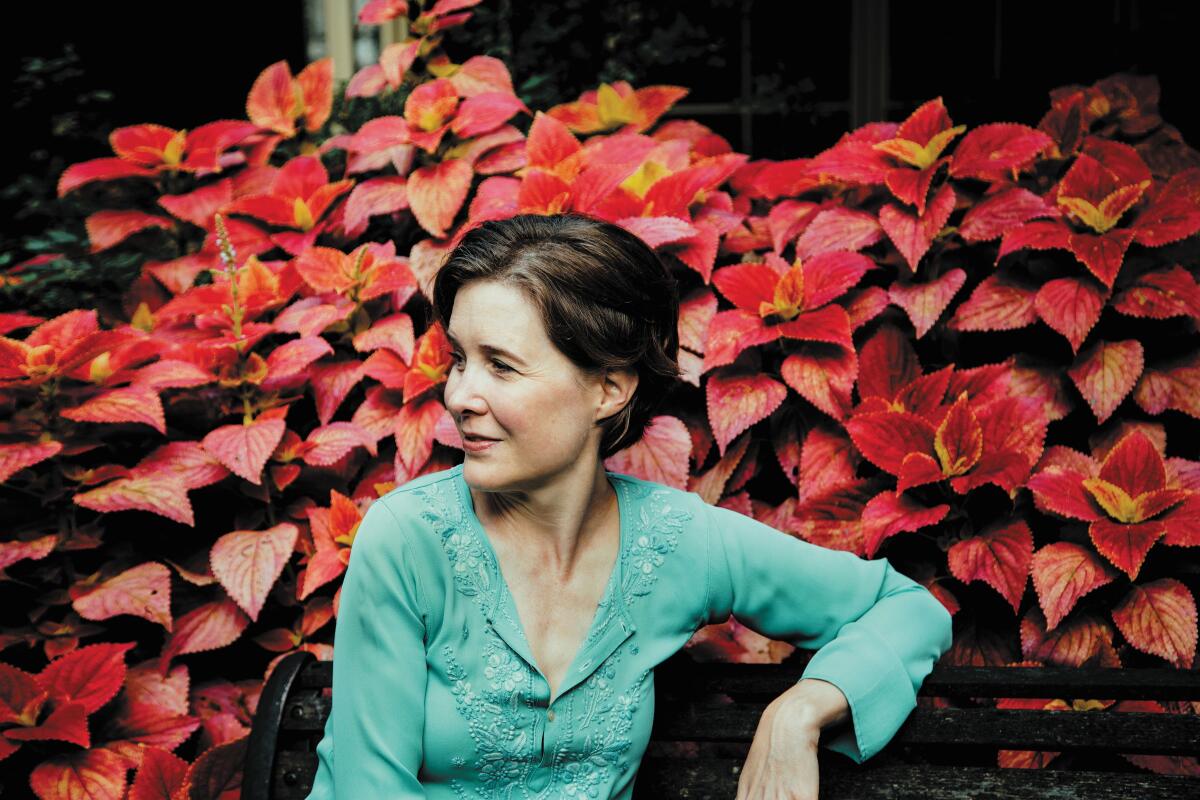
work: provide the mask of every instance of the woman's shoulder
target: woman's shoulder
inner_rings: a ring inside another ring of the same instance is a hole
[[[438,552],[439,535],[443,528],[456,526],[462,523],[454,479],[461,466],[422,475],[392,489],[373,501],[367,510],[364,520],[371,519],[370,528],[381,545],[386,542],[406,552],[408,557],[433,556]]]

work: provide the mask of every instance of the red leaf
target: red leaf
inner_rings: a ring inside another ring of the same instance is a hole
[[[770,209],[767,220],[772,239],[772,246],[775,253],[780,254],[787,245],[805,229],[819,208],[817,203],[806,201],[789,200],[780,201]]]
[[[435,398],[431,397],[422,401],[406,403],[396,416],[394,427],[398,459],[410,474],[415,474],[428,460],[432,450],[434,428],[444,411],[442,404]]]
[[[924,215],[918,217],[890,204],[880,209],[879,220],[882,227],[908,264],[914,273],[920,259],[929,249],[934,239],[947,223],[955,205],[955,192],[949,184],[944,184],[935,195]]]
[[[213,227],[214,215],[233,200],[233,182],[228,178],[184,194],[164,195],[158,198],[159,205],[178,218],[208,230]]]
[[[1102,235],[1071,233],[1068,242],[1068,247],[1076,256],[1107,288],[1111,289],[1124,260],[1124,255],[1133,237],[1133,231],[1126,229],[1116,229]]]
[[[1058,220],[1035,220],[1013,228],[1006,229],[997,256],[997,262],[1008,254],[1025,249],[1043,250],[1050,249],[1069,249],[1070,231],[1064,223]]]
[[[352,422],[341,421],[331,423],[314,429],[305,441],[311,448],[302,456],[306,463],[319,466],[331,466],[342,458],[351,450],[357,447],[364,447],[372,456],[376,455],[376,439],[368,432]]]
[[[174,226],[170,219],[133,210],[103,210],[91,214],[85,221],[88,237],[91,243],[91,252],[95,253],[115,246],[133,234],[152,228],[169,229]]]
[[[41,462],[55,455],[62,450],[63,446],[60,442],[51,441],[37,444],[6,444],[0,445],[0,483],[7,482],[10,477],[21,470]]]
[[[1034,546],[1032,533],[1025,521],[1016,521],[1003,526],[993,527],[967,539],[959,541],[952,545],[947,553],[948,566],[954,576],[965,583],[982,580],[1002,595],[1017,614],[1030,571]]]
[[[897,305],[907,313],[914,326],[917,338],[921,338],[929,331],[967,279],[965,271],[956,268],[948,271],[932,281],[925,283],[910,283],[899,281],[893,283],[889,290],[889,296],[893,304]]]
[[[213,574],[236,603],[245,611],[252,621],[256,621],[269,593],[293,553],[300,531],[294,524],[285,522],[261,531],[249,530],[236,530],[219,537],[210,550],[209,560]]]
[[[1195,599],[1185,584],[1173,578],[1165,578],[1133,587],[1129,593],[1112,611],[1113,621],[1129,643],[1141,651],[1162,657],[1181,670],[1190,668],[1195,658],[1197,639],[1197,611]]]
[[[46,666],[37,677],[38,683],[47,690],[51,698],[63,701],[80,703],[87,714],[94,713],[115,697],[125,680],[126,668],[123,654],[135,647],[137,643],[102,643],[83,647],[56,659]]]
[[[317,362],[309,367],[309,380],[315,399],[319,419],[322,425],[328,424],[342,402],[349,393],[362,380],[364,364],[355,359],[325,363]]]
[[[229,474],[219,461],[204,450],[198,441],[173,441],[156,449],[142,459],[130,473],[131,477],[147,476],[152,477],[158,475],[178,479],[186,489],[195,489],[210,485],[221,480]]]
[[[1145,246],[1158,247],[1187,238],[1200,231],[1200,168],[1191,168],[1174,175],[1145,211],[1138,217],[1134,225],[1136,241]]]
[[[1049,281],[1039,289],[1034,304],[1038,316],[1050,327],[1067,338],[1076,353],[1099,318],[1107,297],[1107,292],[1089,278],[1060,278]]]
[[[817,309],[840,297],[857,284],[866,273],[875,267],[874,261],[862,254],[847,252],[828,252],[814,256],[802,264],[803,276],[804,301],[803,308],[808,309]]]
[[[700,287],[690,293],[680,301],[678,332],[681,346],[700,354],[704,354],[708,328],[717,310],[718,300],[711,290],[705,287]]]
[[[1025,169],[1054,142],[1046,134],[1023,125],[1008,123],[995,123],[980,126],[970,131],[957,146],[951,162],[950,173],[954,178],[977,178],[991,181],[1002,180],[1010,173]]]
[[[779,325],[769,329],[757,314],[738,309],[718,312],[713,318],[708,328],[705,348],[704,371],[732,363],[742,351],[753,346],[773,341],[779,337]]]
[[[471,138],[490,132],[506,122],[517,113],[529,111],[522,102],[513,93],[496,91],[480,93],[468,98],[462,102],[451,125],[452,131],[461,138]]]
[[[641,439],[629,447],[617,452],[604,461],[606,469],[687,490],[689,456],[692,446],[691,437],[685,424],[674,416],[657,416],[652,419]]]
[[[91,735],[88,731],[88,711],[82,703],[64,702],[60,700],[42,723],[30,728],[19,726],[5,730],[4,735],[6,739],[13,741],[70,741],[72,745],[83,747],[91,747]]]
[[[73,599],[72,606],[80,616],[88,620],[101,621],[118,615],[127,614],[138,616],[163,626],[170,632],[173,620],[170,609],[170,570],[157,562],[148,562],[123,571]]]
[[[739,434],[757,422],[768,417],[781,405],[788,392],[784,385],[763,374],[745,375],[723,370],[710,376],[706,386],[707,414],[718,446],[719,453],[723,456],[729,443]]]
[[[160,398],[156,392],[145,387],[131,386],[109,390],[93,397],[78,406],[64,409],[60,412],[64,418],[82,422],[113,423],[131,422],[146,424],[165,435],[166,431],[164,413]]]
[[[1097,508],[1082,483],[1085,479],[1093,476],[1099,468],[1089,456],[1061,446],[1048,448],[1038,472],[1026,484],[1033,494],[1037,507],[1066,517],[1087,521],[1093,521],[1100,518]]]
[[[708,504],[715,504],[719,501],[730,478],[745,457],[750,441],[750,435],[744,435],[736,440],[716,464],[703,474],[690,476],[687,490],[698,493]]]
[[[672,216],[659,216],[657,217],[631,217],[618,220],[617,224],[636,235],[652,248],[657,248],[667,244],[676,243],[695,235],[698,230],[685,221]]]
[[[884,491],[870,500],[862,510],[865,556],[872,559],[883,541],[900,532],[913,532],[940,522],[951,509],[948,505],[924,507],[906,495]]]
[[[188,800],[202,800],[240,797],[242,776],[249,736],[245,735],[237,739],[213,746],[203,752],[189,768],[181,795]]]
[[[0,543],[0,569],[5,569],[24,560],[41,560],[54,551],[60,537],[59,534],[49,534],[29,540],[16,540]]]
[[[397,17],[408,13],[408,0],[368,0],[359,12],[357,20],[360,25],[379,25]]]
[[[180,664],[165,674],[159,673],[156,660],[152,659],[135,664],[125,673],[125,697],[133,702],[154,705],[178,715],[187,714],[187,667]]]
[[[162,747],[149,746],[144,748],[144,754],[129,793],[128,800],[172,800],[183,785],[189,763]]]
[[[155,175],[155,170],[118,158],[99,158],[71,165],[65,170],[59,178],[57,186],[57,195],[61,198],[67,193],[87,183],[98,180],[113,180],[130,177],[151,177]]]
[[[128,766],[123,758],[109,750],[96,748],[53,756],[39,763],[29,774],[29,785],[34,794],[43,800],[56,800],[63,798],[86,800],[123,800],[127,785],[126,776]]]
[[[978,285],[969,298],[959,306],[949,324],[952,329],[967,331],[993,331],[1018,329],[1029,325],[1036,321],[1035,302],[1036,292],[1008,274],[999,272],[986,278]]]
[[[851,293],[842,304],[846,309],[852,330],[856,330],[877,317],[885,311],[890,303],[886,291],[877,286],[868,286]]]
[[[1143,371],[1143,348],[1136,339],[1117,342],[1100,341],[1078,356],[1068,374],[1094,413],[1099,424],[1107,421],[1134,387]]]
[[[899,475],[904,458],[910,453],[933,453],[935,429],[926,419],[909,412],[886,411],[857,414],[847,421],[846,429],[855,445],[867,460],[881,469],[893,475]]]
[[[859,353],[859,398],[879,397],[889,402],[905,387],[921,376],[921,368],[908,337],[890,325],[884,325],[863,345]],[[934,402],[942,401],[939,396]]]
[[[852,406],[851,394],[857,374],[858,364],[853,350],[813,343],[804,345],[801,349],[787,356],[780,368],[781,375],[786,384],[819,409],[837,420],[843,420]]]
[[[176,619],[174,630],[164,643],[160,661],[163,667],[177,655],[220,649],[236,641],[249,622],[249,618],[229,597],[200,605]]]
[[[1032,577],[1036,595],[1046,617],[1048,630],[1053,630],[1075,606],[1080,598],[1093,590],[1112,582],[1117,575],[1088,548],[1071,542],[1054,542],[1044,547],[1033,555],[1031,566]]]
[[[162,359],[139,369],[133,376],[132,385],[155,392],[165,389],[189,389],[193,386],[201,386],[212,383],[212,375],[190,362],[170,359]]]
[[[219,427],[205,436],[201,443],[204,448],[235,474],[256,485],[261,485],[262,470],[267,460],[282,438],[286,426],[282,419],[261,419],[248,424],[236,424]]]
[[[859,251],[878,242],[884,235],[877,219],[868,212],[839,206],[821,211],[814,217],[796,243],[796,256],[806,260],[820,253],[836,251]]]
[[[260,127],[267,128],[289,138],[296,134],[293,109],[296,104],[291,73],[286,61],[278,61],[263,70],[252,85],[247,101],[246,111],[250,120]]]
[[[805,503],[829,491],[845,488],[855,482],[858,459],[851,442],[841,431],[834,432],[819,426],[812,427],[805,437],[801,450],[798,479],[799,499]]]
[[[1200,286],[1186,269],[1176,265],[1167,270],[1144,273],[1114,298],[1113,308],[1123,314],[1136,317],[1162,319],[1178,316],[1200,317]]]
[[[1035,218],[1058,216],[1058,211],[1046,203],[1043,198],[1023,188],[1012,187],[993,195],[989,195],[966,212],[957,232],[968,242],[990,241],[1017,227]]]
[[[461,97],[468,98],[483,92],[494,91],[502,91],[512,94],[514,89],[511,77],[507,68],[502,60],[489,56],[472,56],[462,63],[450,80]]]
[[[1040,609],[1032,605],[1022,620],[1020,630],[1022,651],[1025,659],[1046,662],[1052,665],[1079,667],[1100,657],[1106,648],[1111,649],[1113,633],[1110,627],[1092,615],[1078,614],[1070,618],[1053,632],[1046,632]]]
[[[403,176],[385,176],[367,180],[360,183],[352,190],[346,202],[345,209],[344,226],[348,237],[355,238],[365,232],[370,217],[399,211],[408,207],[407,182]]]
[[[286,342],[275,348],[267,358],[268,375],[271,379],[291,376],[301,372],[318,359],[333,352],[332,346],[320,336],[308,336]]]
[[[182,480],[169,476],[141,476],[128,478],[120,478],[90,491],[76,493],[72,499],[75,504],[100,512],[112,512],[124,510],[140,510],[152,512],[189,526],[194,525],[193,511]]]
[[[1200,418],[1200,353],[1175,360],[1146,371],[1136,388],[1135,400],[1140,407],[1151,414],[1159,414],[1168,409],[1175,409],[1194,418]]]
[[[303,103],[306,131],[317,132],[329,118],[332,108],[333,61],[331,57],[325,57],[309,63],[296,77],[296,86],[299,90]]]
[[[774,298],[775,288],[781,277],[777,271],[762,263],[749,262],[734,265],[717,270],[712,277],[712,283],[727,299],[740,309],[758,316],[760,304],[764,303],[771,304]]]
[[[473,172],[471,165],[461,159],[449,159],[434,165],[418,168],[409,177],[407,185],[408,198],[413,212],[419,224],[436,238],[444,238],[447,230],[452,224],[469,191]]]
[[[805,312],[793,319],[775,326],[779,336],[813,342],[833,344],[849,349],[853,348],[849,316],[844,309],[837,305],[828,305],[813,311]]]
[[[1132,524],[1117,522],[1104,518],[1094,521],[1089,527],[1090,537],[1097,550],[1113,564],[1126,573],[1132,580],[1136,578],[1147,554],[1153,546],[1166,532],[1166,525],[1162,520]]]
[[[1098,474],[1099,478],[1123,489],[1134,500],[1144,493],[1157,491],[1166,487],[1166,474],[1163,459],[1157,448],[1145,434],[1137,429],[1122,438],[1105,456]]]

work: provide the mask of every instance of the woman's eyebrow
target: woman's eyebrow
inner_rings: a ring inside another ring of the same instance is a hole
[[[526,362],[514,353],[503,348],[485,343],[479,345],[480,350],[489,355],[498,355],[512,361],[524,366]],[[453,345],[461,349],[461,345],[456,337],[449,330],[445,330],[446,337]]]

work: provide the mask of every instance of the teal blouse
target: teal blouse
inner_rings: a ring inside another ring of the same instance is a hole
[[[711,506],[694,493],[612,472],[607,473],[619,504],[620,550],[595,617],[552,705],[548,682],[537,668],[493,549],[475,513],[461,466],[417,478],[374,501],[359,526],[343,585],[334,639],[333,706],[317,751],[318,766],[309,800],[496,798],[629,798],[652,729],[654,667],[681,649],[698,628],[734,617],[768,637],[816,651],[802,675],[836,684],[849,701],[852,723],[820,743],[860,763],[882,749],[916,705],[915,692],[951,641],[951,616],[925,588],[897,571],[885,559],[869,560],[802,541],[732,510]]]

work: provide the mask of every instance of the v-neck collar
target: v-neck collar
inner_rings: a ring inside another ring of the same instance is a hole
[[[591,624],[558,688],[554,702],[584,680],[634,633],[636,627],[629,612],[623,589],[625,585],[624,574],[632,522],[631,498],[626,492],[627,486],[620,473],[605,472],[616,495],[618,504],[619,532],[618,552],[603,593],[595,611]],[[548,680],[537,664],[523,630],[516,604],[501,571],[496,553],[475,511],[469,488],[462,474],[463,464],[453,467],[454,481],[471,535],[477,539],[488,560],[493,577],[490,594],[483,606],[486,619],[498,636],[534,670],[549,685]]]

